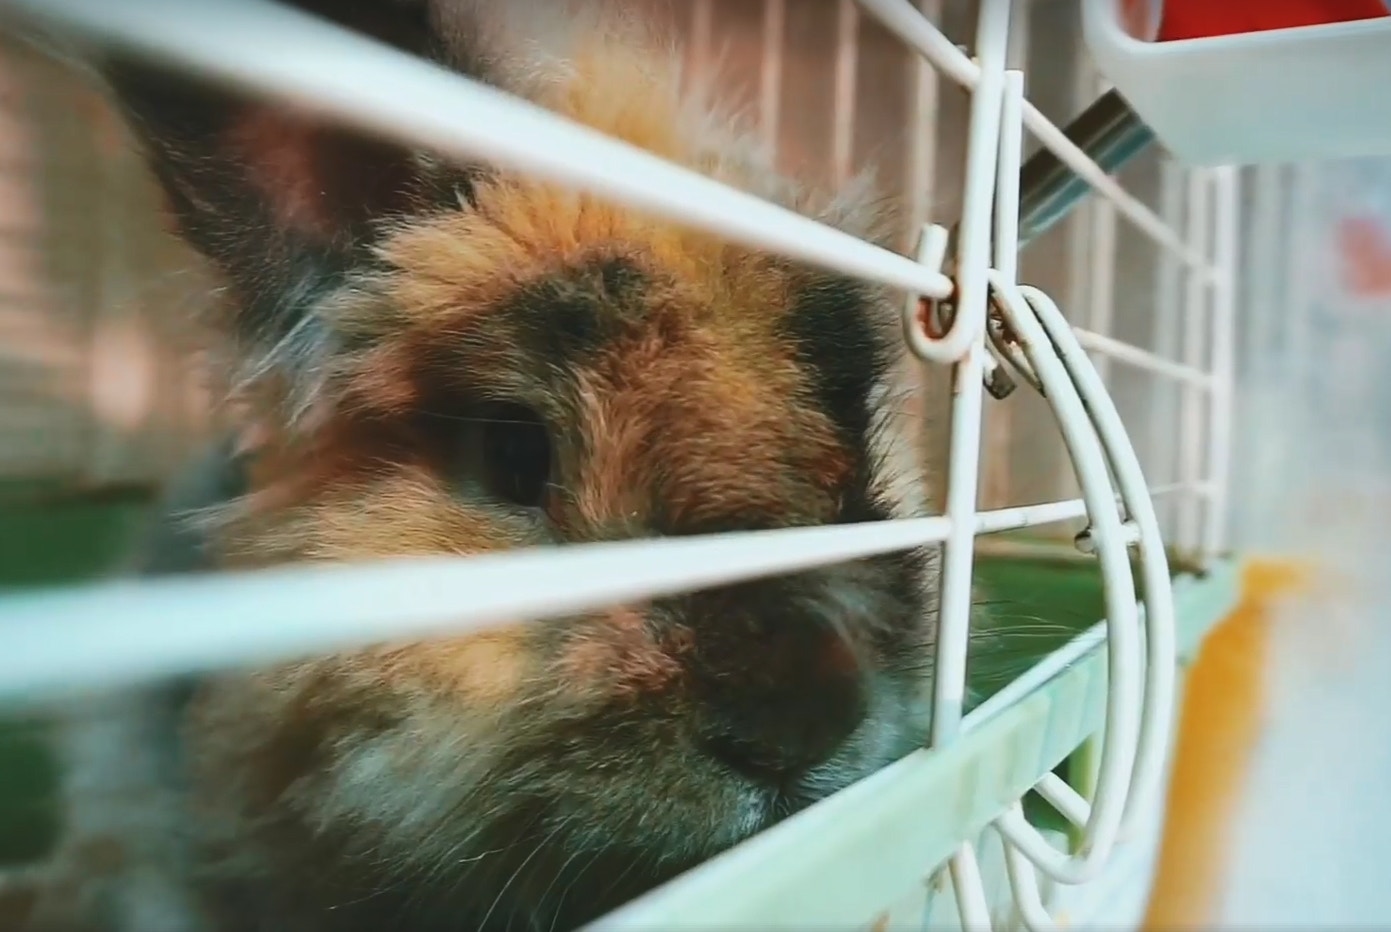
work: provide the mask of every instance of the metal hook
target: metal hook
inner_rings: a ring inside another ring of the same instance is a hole
[[[955,361],[941,345],[948,340],[956,321],[955,308],[955,293],[941,300],[910,296],[903,310],[903,322],[905,338],[911,350],[922,360],[937,362],[951,362]],[[919,262],[930,268],[943,270],[952,278],[950,270],[943,268],[944,264],[954,262],[954,255],[948,256],[954,244],[952,233],[936,223],[924,227],[918,245],[917,254]],[[1017,386],[993,346],[1000,341],[991,334],[983,367],[983,380],[987,392],[996,399],[1008,397]],[[988,336],[999,327],[991,323],[988,310],[986,326]]]
[[[1045,146],[1021,167],[1018,248],[1022,249],[1069,214],[1092,189]],[[1111,174],[1153,143],[1152,131],[1113,89],[1096,100],[1089,108],[1063,128],[1066,136]],[[1010,395],[1017,386],[1005,363],[1041,393],[1042,386],[992,300],[986,319],[988,356],[984,361],[984,387],[993,398],[1002,399]],[[903,321],[909,329],[909,344],[922,359],[946,362],[940,349],[929,342],[933,334],[949,334],[954,316],[953,295],[939,301],[913,299]],[[931,264],[953,278],[955,229],[949,232],[935,226],[925,228],[918,259],[926,263],[924,252],[929,235],[942,238]],[[930,346],[924,353],[915,339]]]

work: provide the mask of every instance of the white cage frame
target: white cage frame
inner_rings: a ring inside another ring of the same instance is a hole
[[[744,243],[903,290],[905,336],[916,355],[954,370],[949,478],[943,515],[876,525],[791,530],[348,567],[289,568],[203,578],[108,583],[0,598],[0,699],[27,704],[83,688],[259,661],[375,640],[463,631],[940,542],[945,547],[931,745],[599,921],[601,928],[866,926],[906,916],[916,926],[932,916],[931,875],[945,862],[962,927],[1052,926],[1046,879],[1076,886],[1124,863],[1126,838],[1154,838],[1170,735],[1177,660],[1232,599],[1232,576],[1216,558],[1223,551],[1233,374],[1233,326],[1237,238],[1237,173],[1228,167],[1165,174],[1164,210],[1157,212],[1129,193],[1023,96],[1022,72],[1010,66],[1011,0],[981,0],[973,59],[933,24],[933,1],[856,0],[922,58],[914,140],[930,139],[937,79],[945,77],[972,92],[964,203],[952,278],[942,272],[949,233],[918,204],[923,233],[916,261],[858,240],[495,91],[266,0],[2,0],[0,7],[98,43],[114,43],[368,129],[458,156],[493,161]],[[1180,360],[1106,335],[1110,283],[1101,270],[1092,283],[1087,329],[1072,327],[1047,294],[1016,282],[1022,135],[1026,128],[1100,195],[1097,248],[1113,250],[1114,216],[1124,217],[1162,248],[1166,266],[1159,313],[1183,322]],[[1107,618],[963,718],[971,583],[977,535],[1086,518],[1088,544],[1104,570]],[[1081,498],[979,511],[984,371],[996,364],[985,338],[990,307],[1012,327],[1022,351],[1011,362],[1046,389],[1082,486]],[[1100,372],[1112,363],[1135,366],[1181,384],[1178,482],[1163,489],[1178,508],[1174,544],[1208,564],[1208,581],[1171,588],[1159,516]],[[839,17],[833,150],[835,176],[849,173],[856,7],[844,0]],[[1070,854],[1026,823],[1018,801],[1033,787],[1082,832]],[[775,133],[784,0],[765,0],[770,49],[761,80],[765,132]],[[1091,793],[1067,786],[1050,769],[1102,729]],[[991,902],[976,847],[990,825],[1012,896],[1008,917]],[[957,311],[946,336],[929,338],[920,326],[919,307],[950,297]],[[323,58],[285,52],[307,46],[355,63],[350,74],[316,67]],[[695,42],[709,33],[710,3],[696,0]],[[199,624],[159,626],[195,600]],[[924,146],[911,159],[925,190],[932,161]],[[1132,548],[1144,583],[1143,613],[1137,610]]]

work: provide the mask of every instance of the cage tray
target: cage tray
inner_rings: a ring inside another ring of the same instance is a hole
[[[1095,626],[1043,661],[1018,684],[1026,690],[997,705],[995,714],[977,716],[973,727],[948,749],[917,752],[742,844],[601,920],[595,929],[749,928],[768,929],[863,928],[918,889],[917,906],[930,906],[931,892],[924,883],[964,838],[978,837],[987,825],[1097,731],[1103,723],[1106,691],[1106,660],[1101,626]],[[1233,563],[1216,563],[1202,579],[1186,577],[1175,580],[1176,631],[1181,657],[1192,657],[1206,633],[1238,603],[1238,570]],[[1078,899],[1068,904],[1073,915],[1088,915],[1087,903]],[[998,897],[1004,894],[1003,877],[986,878]],[[1112,884],[1098,883],[1088,892],[1110,896]]]
[[[1175,156],[1194,165],[1275,163],[1391,154],[1391,29],[1391,16],[1225,34],[1221,23],[1191,23],[1177,35],[1196,36],[1168,41],[1145,41],[1132,35],[1121,0],[1082,0],[1085,40],[1100,70]]]

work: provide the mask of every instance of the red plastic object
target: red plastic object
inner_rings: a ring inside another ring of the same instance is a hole
[[[1337,237],[1341,261],[1342,285],[1347,292],[1358,298],[1391,298],[1391,232],[1380,219],[1368,216],[1352,216],[1342,220],[1338,226]]]
[[[1165,0],[1158,41],[1174,41],[1361,20],[1391,15],[1385,0],[1243,0]]]

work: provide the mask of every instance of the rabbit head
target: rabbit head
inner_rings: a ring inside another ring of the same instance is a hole
[[[180,234],[219,270],[226,285],[217,321],[237,377],[242,426],[260,437],[246,465],[247,492],[222,515],[215,544],[222,566],[444,554],[914,517],[926,508],[917,426],[901,406],[914,375],[899,344],[896,296],[862,282],[739,246],[493,165],[465,164],[323,123],[296,111],[121,60],[109,77],[165,191]],[[917,551],[431,642],[386,644],[208,681],[190,703],[184,736],[193,819],[209,901],[235,924],[252,911],[303,928],[374,928],[410,917],[410,928],[564,927],[591,918],[902,755],[923,741],[935,617],[936,551]],[[683,89],[675,53],[622,15],[536,4],[395,0],[302,0],[298,5],[696,170],[862,236],[882,239],[883,214],[864,186],[830,197],[778,176],[723,112]]]

